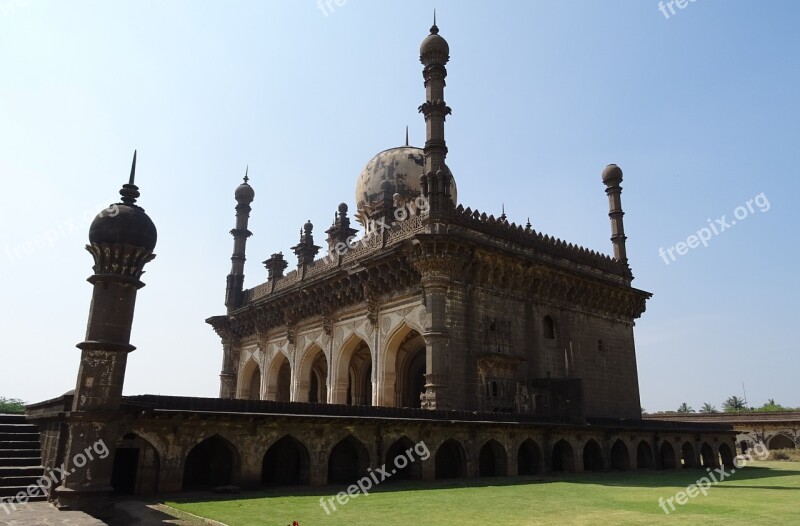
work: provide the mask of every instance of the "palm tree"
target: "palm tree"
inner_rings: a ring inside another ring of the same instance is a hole
[[[746,410],[745,401],[741,398],[735,395],[730,397],[723,403],[723,407],[726,412],[738,412]]]
[[[686,402],[683,402],[679,407],[677,411],[679,413],[695,413],[694,409],[689,406]]]
[[[701,407],[700,413],[719,413],[719,412],[716,408],[716,407],[709,403],[704,403],[702,409]]]

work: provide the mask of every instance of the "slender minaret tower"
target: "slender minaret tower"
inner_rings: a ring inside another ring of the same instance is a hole
[[[253,189],[248,183],[248,168],[241,184],[235,189],[236,211],[236,227],[230,231],[234,239],[233,253],[231,258],[232,264],[230,273],[227,277],[225,304],[229,313],[241,306],[244,280],[244,267],[246,259],[246,241],[252,234],[248,229],[248,225],[251,209],[250,205],[254,199],[255,193]]]
[[[423,41],[420,48],[420,61],[424,66],[423,75],[426,92],[426,100],[419,108],[426,121],[426,139],[424,148],[425,166],[421,182],[423,195],[429,199],[431,215],[444,210],[450,205],[450,178],[445,166],[445,159],[448,151],[445,140],[444,126],[446,117],[452,112],[444,100],[445,79],[447,75],[446,65],[449,60],[449,46],[445,39],[440,36],[434,12],[434,22],[429,34]]]
[[[129,344],[137,291],[145,285],[140,279],[145,265],[155,257],[152,252],[156,245],[157,233],[155,225],[142,208],[135,204],[140,194],[134,183],[136,163],[135,151],[129,181],[120,191],[121,201],[100,212],[90,226],[88,250],[94,258],[93,275],[87,279],[94,286],[85,341],[77,345],[81,351],[81,359],[71,412],[68,420],[69,434],[66,447],[64,472],[69,474],[55,491],[58,504],[73,509],[81,509],[99,517],[108,516],[114,509],[106,498],[110,490],[114,451],[118,431],[113,423],[120,407],[128,353],[136,348]]]
[[[625,244],[627,239],[624,232],[623,218],[624,214],[621,203],[621,196],[622,188],[620,185],[623,179],[623,172],[616,164],[610,164],[603,170],[602,177],[603,182],[606,186],[606,193],[609,199],[609,216],[611,223],[612,234],[611,239],[614,251],[614,258],[622,262],[627,264],[627,257]]]

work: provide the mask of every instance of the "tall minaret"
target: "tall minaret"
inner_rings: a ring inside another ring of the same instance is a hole
[[[624,263],[627,263],[627,256],[625,243],[627,239],[624,232],[623,218],[624,214],[621,203],[621,196],[622,188],[620,185],[623,179],[623,174],[621,169],[615,164],[610,164],[603,170],[602,177],[603,182],[606,186],[606,193],[609,199],[609,217],[611,222],[612,234],[611,239],[614,251],[614,258]]]
[[[134,183],[136,163],[135,151],[129,181],[120,191],[121,201],[100,212],[90,226],[88,250],[94,258],[93,275],[87,279],[93,288],[85,342],[76,345],[81,351],[81,359],[70,418],[68,419],[69,433],[65,454],[65,473],[70,474],[56,490],[56,497],[60,505],[87,511],[96,516],[107,516],[112,508],[105,497],[110,491],[114,447],[118,436],[113,422],[120,407],[128,353],[136,348],[129,344],[137,291],[145,285],[140,279],[145,265],[155,257],[152,252],[156,245],[157,233],[155,225],[142,208],[135,204],[140,194]],[[105,446],[113,453],[102,458],[98,454],[87,460],[88,452],[101,453]],[[78,458],[85,461],[79,465]]]
[[[434,12],[434,22],[429,34],[423,41],[420,48],[420,61],[424,66],[423,75],[426,92],[426,101],[418,108],[426,120],[426,139],[424,148],[425,160],[424,174],[421,178],[422,192],[429,199],[431,212],[435,213],[441,207],[449,206],[450,188],[451,182],[445,166],[445,160],[447,153],[444,130],[445,118],[452,112],[444,100],[445,79],[447,75],[446,65],[449,60],[449,46],[445,39],[440,36]]]
[[[229,313],[241,306],[244,280],[244,270],[246,247],[247,240],[252,234],[248,229],[249,216],[251,211],[250,205],[254,199],[255,193],[253,189],[248,183],[248,169],[242,182],[235,190],[236,209],[236,226],[230,232],[234,239],[233,253],[231,258],[232,264],[230,273],[227,277],[225,304]]]

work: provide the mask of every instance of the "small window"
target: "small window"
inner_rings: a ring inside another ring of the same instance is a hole
[[[543,320],[543,331],[545,339],[555,339],[555,324],[551,316],[547,315]]]

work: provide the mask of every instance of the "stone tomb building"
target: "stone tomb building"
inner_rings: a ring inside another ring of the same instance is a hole
[[[93,299],[75,392],[28,407],[28,419],[40,426],[44,466],[76,469],[49,496],[60,504],[107,516],[112,512],[107,496],[112,493],[148,494],[231,484],[251,488],[263,485],[337,484],[332,494],[421,441],[431,455],[399,471],[397,478],[424,479],[527,474],[606,469],[653,469],[731,464],[735,447],[729,427],[712,424],[642,421],[633,328],[651,294],[631,286],[633,278],[626,255],[621,200],[622,170],[610,164],[602,173],[611,221],[613,257],[590,251],[507,221],[458,204],[455,178],[446,164],[445,119],[451,113],[443,97],[450,49],[434,24],[420,48],[426,97],[419,109],[427,123],[424,148],[406,145],[379,153],[365,167],[357,181],[354,217],[365,231],[359,235],[344,204],[339,205],[324,241],[328,253],[321,253],[310,222],[303,225],[291,265],[279,251],[266,260],[267,281],[245,290],[244,272],[251,206],[256,195],[247,178],[235,191],[236,217],[231,273],[227,277],[225,313],[206,320],[221,338],[223,359],[219,399],[122,395],[133,309],[144,265],[155,257],[156,226],[136,203],[135,163],[116,216],[100,215],[91,226],[88,249],[94,258]],[[100,439],[111,446],[113,455],[78,466],[74,456]]]

